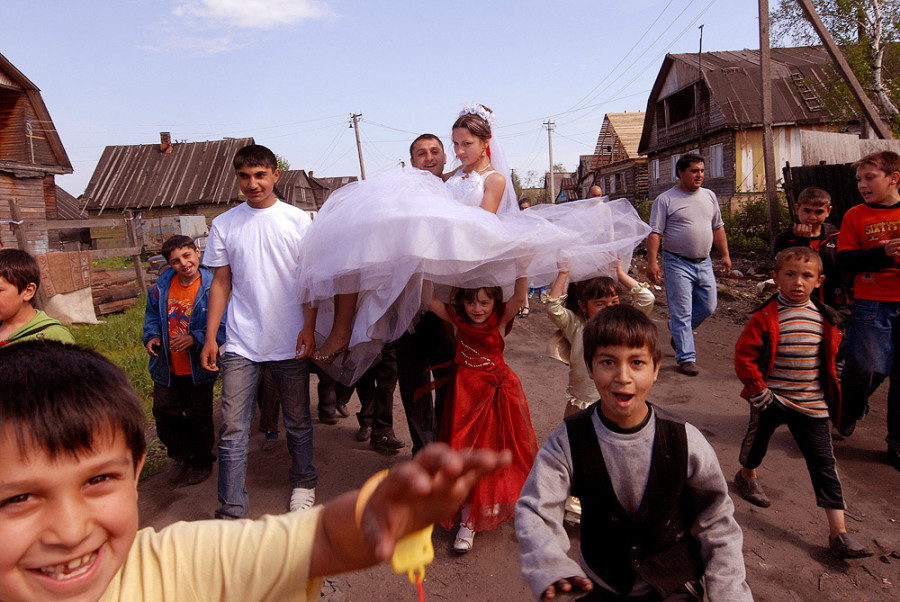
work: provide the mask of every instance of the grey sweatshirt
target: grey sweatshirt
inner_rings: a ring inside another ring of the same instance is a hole
[[[579,553],[581,566],[566,555],[571,545],[563,526],[565,501],[571,490],[573,466],[566,428],[564,423],[556,429],[539,452],[516,506],[516,530],[521,570],[537,599],[552,584],[561,579],[577,576],[586,576],[610,590],[599,577],[587,568]],[[697,516],[690,531],[700,544],[704,563],[708,600],[752,601],[752,595],[745,581],[745,569],[742,551],[742,531],[733,516],[734,506],[727,492],[727,485],[713,449],[699,431],[690,424],[686,424],[688,455],[687,486],[690,490]],[[633,510],[639,505],[648,480],[656,422],[652,415],[644,429],[632,434],[615,433],[606,428],[595,412],[592,419],[607,469],[618,499],[626,510]],[[652,590],[639,576],[629,596],[640,596]]]

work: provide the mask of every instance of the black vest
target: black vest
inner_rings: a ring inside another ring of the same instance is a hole
[[[684,424],[661,416],[657,408],[653,408],[656,425],[649,476],[639,509],[633,514],[622,507],[616,495],[607,470],[592,421],[592,415],[600,407],[598,402],[591,407],[565,419],[573,464],[572,495],[580,498],[582,508],[581,527],[581,553],[588,567],[606,583],[622,595],[630,593],[638,575],[664,599],[687,582],[702,577],[704,570],[699,544],[689,533],[695,515],[687,486],[687,438]]]

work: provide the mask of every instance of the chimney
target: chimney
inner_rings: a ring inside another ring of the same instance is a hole
[[[160,152],[166,154],[172,153],[173,147],[171,141],[171,137],[170,132],[160,132]]]
[[[313,176],[313,172],[311,169],[308,173],[309,177],[315,177]]]

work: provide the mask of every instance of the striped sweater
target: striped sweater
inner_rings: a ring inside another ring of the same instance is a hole
[[[820,348],[823,342],[824,324],[823,316],[811,301],[796,303],[779,294],[777,299],[779,330],[778,340],[772,369],[765,377],[766,384],[774,394],[777,401],[788,408],[815,418],[828,418],[828,411],[820,377]]]

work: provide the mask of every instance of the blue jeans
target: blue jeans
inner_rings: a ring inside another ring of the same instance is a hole
[[[251,421],[255,410],[258,387],[262,367],[266,366],[281,403],[288,448],[292,458],[292,465],[289,473],[291,487],[314,488],[317,482],[317,473],[312,463],[313,452],[309,389],[309,361],[292,359],[279,361],[255,362],[234,353],[226,353],[223,357],[222,422],[219,441],[218,500],[221,505],[215,512],[216,518],[246,518],[249,499],[246,487],[246,475]]]
[[[663,272],[665,280],[667,302],[670,315],[669,327],[676,346],[676,363],[696,362],[696,355],[692,331],[716,310],[717,302],[717,288],[711,260],[708,256],[703,262],[694,263],[664,250]]]
[[[842,404],[841,423],[854,422],[865,417],[869,409],[869,397],[880,385],[886,377],[890,377],[887,404],[887,442],[890,450],[900,450],[900,360],[895,352],[900,346],[900,302],[877,301],[862,299],[855,299],[847,332],[845,354],[846,359],[841,378]]]

